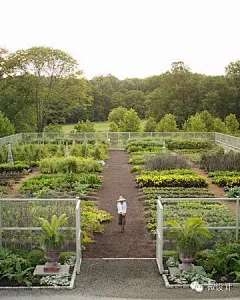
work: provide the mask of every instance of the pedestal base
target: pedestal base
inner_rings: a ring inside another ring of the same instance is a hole
[[[51,270],[47,271],[45,271],[45,265],[37,265],[34,271],[34,275],[42,276],[53,275],[62,275],[68,273],[69,275],[69,271],[70,267],[69,265],[61,265],[59,266],[59,270],[57,271],[53,271],[51,267]]]

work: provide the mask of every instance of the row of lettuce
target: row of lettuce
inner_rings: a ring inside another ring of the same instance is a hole
[[[10,196],[15,180],[20,174],[25,176],[32,171],[36,172],[31,176],[20,181],[17,198],[34,198],[35,200],[27,202],[2,201],[2,227],[40,227],[39,218],[43,217],[50,221],[53,215],[60,216],[65,213],[68,218],[66,227],[76,227],[75,209],[76,201],[39,201],[38,199],[75,199],[79,196],[82,200],[81,205],[82,249],[86,248],[87,244],[94,242],[94,234],[104,232],[104,222],[112,220],[112,215],[98,208],[97,202],[92,200],[96,198],[91,195],[102,186],[102,173],[104,166],[104,160],[108,158],[108,146],[102,142],[88,145],[82,144],[69,145],[47,144],[19,145],[12,148],[12,153],[15,164],[4,163],[0,165],[0,172],[4,179],[1,183],[1,196]],[[56,278],[42,278],[32,275],[36,264],[44,264],[45,259],[39,244],[41,237],[41,231],[2,231],[2,242],[4,249],[0,251],[0,285],[51,285],[56,283]],[[65,232],[63,252],[61,256],[61,262],[74,261],[74,253],[76,234],[73,229]],[[69,284],[69,276],[64,278],[60,276],[57,281],[57,285]],[[1,154],[1,162],[6,161],[7,147],[3,148]]]
[[[164,226],[168,226],[169,219],[183,225],[189,217],[203,220],[207,226],[215,227],[224,226],[235,226],[236,222],[234,213],[232,209],[222,201],[207,200],[205,201],[195,201],[194,198],[215,198],[215,194],[208,189],[208,185],[209,179],[220,187],[223,187],[230,197],[236,197],[240,196],[240,154],[233,152],[224,153],[224,150],[208,141],[176,141],[166,140],[165,142],[157,140],[132,140],[128,143],[127,150],[131,155],[129,161],[133,165],[131,172],[136,174],[135,180],[137,185],[142,190],[139,190],[139,200],[143,202],[146,219],[146,226],[152,238],[154,238],[156,233],[156,212],[157,198],[161,196],[164,209]],[[233,266],[235,258],[240,263],[240,245],[234,243],[235,239],[235,231],[231,230],[211,230],[211,237],[205,245],[207,250],[198,252],[196,262],[199,265],[203,266],[207,275],[207,279],[224,276],[223,281],[240,281],[239,273],[240,269],[237,263]],[[175,278],[175,283],[191,283],[192,278],[196,278],[196,272],[192,270],[181,275],[181,279]],[[174,245],[168,231],[165,232],[164,245],[165,249],[175,249]],[[206,171],[204,176],[198,175],[192,167],[197,165]],[[179,256],[178,252],[174,250],[164,252],[166,256],[173,256],[178,260]],[[219,255],[225,251],[231,258],[224,257],[222,261],[224,268],[220,269],[221,261]],[[192,200],[186,201],[174,201],[175,198],[193,198]],[[233,253],[228,252],[232,249],[235,249]],[[164,200],[164,198],[171,198],[172,200]],[[229,246],[225,246],[226,242]]]

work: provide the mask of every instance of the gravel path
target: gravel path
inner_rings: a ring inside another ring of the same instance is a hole
[[[113,220],[106,225],[106,230],[103,234],[95,235],[95,243],[87,246],[87,250],[84,253],[84,258],[106,258],[127,257],[144,258],[155,257],[155,244],[150,240],[149,235],[145,227],[145,219],[143,211],[143,207],[137,199],[138,191],[134,179],[134,175],[130,174],[131,165],[128,164],[129,155],[125,152],[120,150],[114,150],[110,152],[110,158],[107,162],[103,174],[103,186],[97,193],[100,208],[107,211],[113,215]],[[117,200],[121,194],[126,198],[128,207],[126,219],[125,233],[119,233],[119,229],[117,223]]]
[[[3,300],[75,300],[97,300],[145,299],[179,300],[188,299],[240,299],[240,289],[234,288],[229,292],[224,291],[212,292],[205,290],[200,294],[189,289],[166,289],[163,284],[163,281],[158,271],[155,260],[114,260],[91,259],[83,261],[80,275],[76,278],[76,288],[72,290],[32,290],[10,291],[0,291],[0,299]]]

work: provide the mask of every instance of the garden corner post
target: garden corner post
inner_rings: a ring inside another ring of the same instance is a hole
[[[161,197],[158,197],[157,206],[157,222],[156,241],[156,259],[160,274],[162,274],[164,273],[163,260],[163,207],[161,201]]]
[[[0,201],[0,248],[2,248],[2,204]]]
[[[81,201],[78,196],[77,198],[76,196],[76,258],[77,274],[81,273],[80,272],[80,269],[82,258],[81,239]]]
[[[236,241],[238,241],[239,237],[239,197],[238,195],[236,202]]]

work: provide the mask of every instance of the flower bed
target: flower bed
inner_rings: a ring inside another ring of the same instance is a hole
[[[204,176],[190,175],[158,175],[147,173],[149,174],[145,174],[136,176],[136,181],[139,187],[187,187],[206,187],[207,185],[206,179]]]

